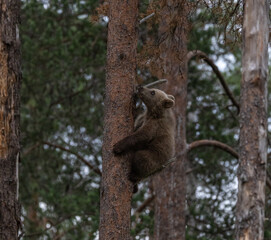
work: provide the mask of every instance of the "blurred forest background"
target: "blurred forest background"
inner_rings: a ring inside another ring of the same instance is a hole
[[[98,239],[99,215],[99,191],[101,176],[101,156],[103,125],[103,107],[105,78],[107,30],[106,3],[96,0],[81,1],[61,0],[24,0],[22,4],[21,30],[22,66],[23,77],[21,93],[21,139],[22,149],[20,171],[20,200],[22,205],[23,239],[71,239],[75,240]],[[187,169],[186,240],[202,239],[228,240],[233,239],[234,221],[234,211],[237,195],[237,159],[225,152],[213,147],[205,147],[190,151]],[[188,50],[201,50],[217,64],[234,96],[239,100],[241,73],[241,44],[240,39],[242,19],[242,9],[240,1],[213,1],[195,1],[195,7],[189,16],[190,32],[188,43]],[[227,96],[209,65],[199,58],[194,58],[189,62],[188,79],[187,142],[203,139],[215,139],[227,144],[238,150],[239,125],[237,112]],[[139,192],[132,197],[132,234],[135,239],[150,239],[153,232],[154,216],[154,206],[151,182],[150,178],[139,185]],[[154,16],[139,26],[138,52],[139,56],[150,39],[154,38],[158,19]],[[271,198],[270,189],[266,188],[266,204],[265,239],[271,239]],[[141,0],[140,5],[140,20],[155,11],[155,1]],[[138,82],[143,84],[158,80],[145,68],[138,70]],[[267,167],[270,173],[270,159]],[[95,10],[99,6],[99,13]]]

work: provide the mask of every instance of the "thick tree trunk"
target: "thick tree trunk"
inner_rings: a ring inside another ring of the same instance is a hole
[[[99,236],[101,240],[125,240],[130,239],[130,213],[131,207],[132,185],[128,179],[129,167],[129,156],[115,156],[112,152],[112,148],[114,144],[128,135],[133,131],[133,118],[132,114],[134,85],[136,76],[136,59],[138,0],[129,0],[125,1],[119,0],[111,0],[109,3],[109,15],[108,36],[106,94],[105,105],[104,139],[103,146],[103,168],[101,192],[100,213],[100,229]]]
[[[18,239],[18,230],[20,221],[18,201],[18,165],[20,145],[19,142],[19,103],[20,105],[19,92],[21,79],[20,62],[19,20],[20,6],[20,1],[16,0],[0,0],[0,239]]]
[[[186,117],[187,95],[187,63],[186,59],[187,47],[187,33],[188,29],[187,24],[187,7],[184,1],[178,1],[176,0],[162,6],[161,17],[162,20],[159,27],[159,39],[160,57],[159,62],[160,66],[163,71],[159,77],[169,79],[169,85],[166,92],[175,96],[175,105],[174,109],[177,121],[176,138],[176,154],[182,153],[176,162],[165,168],[161,173],[154,176],[155,206],[155,220],[154,239],[159,240],[185,240],[185,210],[186,188],[186,182],[185,165],[187,157],[186,148]]]
[[[240,137],[240,147],[238,177],[239,182],[238,191],[238,198],[236,212],[236,239],[245,240],[259,240],[264,239],[264,220],[265,198],[266,165],[267,153],[267,88],[268,66],[268,42],[269,6],[266,0],[246,0],[244,8],[243,39],[243,55],[242,66],[243,72],[241,86]]]

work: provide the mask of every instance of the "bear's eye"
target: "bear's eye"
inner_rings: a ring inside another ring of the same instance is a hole
[[[151,91],[151,95],[155,95],[155,91]]]

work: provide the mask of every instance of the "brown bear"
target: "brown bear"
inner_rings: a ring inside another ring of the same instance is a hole
[[[137,96],[143,101],[147,108],[145,112],[137,117],[135,121],[135,132],[131,135],[126,137],[114,145],[113,150],[114,154],[131,153],[131,168],[130,179],[134,184],[134,192],[138,191],[136,183],[152,174],[153,173],[160,170],[164,164],[174,157],[175,151],[175,119],[172,107],[174,106],[175,100],[172,95],[168,95],[163,91],[156,89],[151,89],[141,86],[137,86]]]

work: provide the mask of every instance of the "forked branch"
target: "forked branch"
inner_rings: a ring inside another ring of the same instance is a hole
[[[214,62],[203,52],[199,50],[194,50],[187,53],[187,62],[189,62],[192,58],[196,56],[202,58],[212,69],[218,78],[220,82],[226,93],[230,99],[232,103],[237,109],[237,110],[239,114],[240,108],[239,103],[237,102],[232,93],[228,87],[225,80],[223,76]]]

